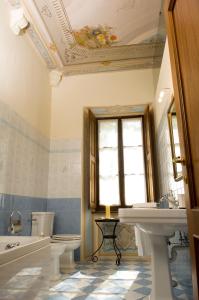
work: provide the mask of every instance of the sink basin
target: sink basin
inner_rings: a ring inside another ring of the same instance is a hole
[[[154,208],[156,209],[148,208],[129,208],[127,209],[119,209],[119,214],[120,222],[129,223],[133,223],[137,224],[137,227],[147,233],[151,234],[167,236],[171,236],[175,230],[179,230],[186,231],[187,227],[186,223],[187,223],[186,209],[160,209]]]
[[[120,209],[118,214],[119,218],[122,223],[134,224],[141,230],[148,234],[151,243],[152,267],[152,290],[150,298],[151,300],[155,300],[159,299],[164,300],[169,300],[174,299],[172,288],[172,283],[171,276],[169,268],[168,249],[167,244],[167,238],[172,235],[175,231],[179,230],[183,231],[187,231],[187,222],[186,209],[173,209],[131,208],[123,208],[125,209]]]

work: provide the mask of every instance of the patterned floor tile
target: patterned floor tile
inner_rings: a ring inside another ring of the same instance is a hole
[[[94,279],[74,279],[68,278],[55,285],[50,288],[50,291],[63,292],[81,292],[82,288],[86,288],[84,287],[91,285]]]
[[[192,292],[192,288],[190,289],[191,288],[187,288],[179,284],[178,283],[177,288],[176,286],[173,290],[174,294],[177,298],[178,299],[192,300],[193,299]]]
[[[44,279],[42,276],[38,276],[20,275],[21,276],[16,275],[10,279],[6,284],[4,287],[4,288],[9,289],[35,289],[35,287],[40,288],[49,288],[49,282],[45,280]]]
[[[94,272],[90,274],[95,277],[107,276],[108,275],[104,272],[97,271],[99,272]]]
[[[39,292],[35,298],[33,298],[31,299],[38,300],[65,300],[82,299],[86,299],[86,297],[87,295],[83,293],[68,293],[46,292]]]
[[[144,297],[139,294],[141,293],[137,293],[135,292],[132,291],[128,292],[125,296],[125,300],[135,300],[133,299],[137,300],[146,299],[146,296],[144,296]]]
[[[141,287],[137,289],[134,290],[134,291],[143,295],[150,295],[151,291],[152,290],[148,287],[142,286],[144,287]]]
[[[87,297],[83,299],[88,300],[123,300],[125,299],[124,296],[120,295],[112,295],[102,294],[98,295],[94,294],[90,294],[86,296]]]
[[[78,271],[69,276],[62,276],[62,280],[64,280],[64,278],[67,279],[69,277],[73,279],[96,279],[96,275],[95,277],[92,273],[93,273],[93,269],[92,272]]]
[[[149,273],[139,273],[138,276],[138,278],[151,278],[151,274]]]
[[[133,282],[129,290],[130,291],[135,291],[135,290],[140,288],[141,286],[140,285],[135,283],[136,282]]]
[[[152,282],[150,264],[147,262],[127,261],[122,262],[120,266],[116,266],[114,260],[107,261],[98,261],[97,263],[87,262],[78,264],[75,269],[63,274],[58,282],[43,282],[39,276],[39,270],[31,271],[27,269],[17,276],[13,277],[4,288],[0,289],[0,300],[25,300],[29,299],[34,300],[103,300],[142,300],[147,299],[151,292],[151,286]],[[182,275],[182,279],[178,281],[178,285],[174,290],[175,298],[181,300],[192,300],[192,293],[190,283],[184,284],[184,278]]]
[[[0,290],[0,300],[15,300],[24,299],[24,297],[26,290],[22,291],[24,290],[5,289],[1,289],[3,290]]]
[[[140,285],[143,286],[148,286],[152,284],[152,281],[145,279],[138,279],[140,280],[136,280],[135,283]]]
[[[130,270],[132,271],[126,270],[120,270],[122,271],[117,271],[110,275],[109,278],[110,279],[116,279],[114,280],[118,279],[131,280],[135,280],[138,278],[139,272],[137,271]]]

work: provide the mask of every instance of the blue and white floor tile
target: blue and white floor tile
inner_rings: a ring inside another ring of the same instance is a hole
[[[6,286],[0,288],[0,300],[73,300],[125,300],[136,300],[147,299],[151,292],[151,272],[150,263],[146,262],[126,261],[122,261],[120,266],[116,266],[114,260],[112,261],[100,261],[96,263],[87,262],[78,264],[75,270],[71,271],[66,274],[62,275],[61,279],[57,282],[52,283],[44,278],[37,277],[37,273],[22,273],[8,282]],[[193,299],[192,296],[190,287],[178,284],[174,291],[176,299],[189,300]]]

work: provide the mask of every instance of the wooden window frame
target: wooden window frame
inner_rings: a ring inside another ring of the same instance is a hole
[[[111,206],[111,211],[115,212],[120,208],[125,208],[133,206],[131,205],[126,205],[125,202],[125,198],[124,167],[123,146],[122,120],[131,119],[141,119],[142,123],[142,135],[143,149],[144,163],[145,181],[146,195],[148,200],[147,182],[146,169],[146,152],[145,148],[144,129],[144,119],[143,115],[129,115],[125,116],[118,116],[104,117],[100,117],[96,118],[96,159],[97,157],[96,164],[96,211],[104,211],[104,206],[100,205],[99,204],[99,157],[98,144],[99,140],[98,123],[99,120],[109,120],[113,119],[118,121],[118,128],[117,132],[118,136],[118,167],[119,185],[119,189],[120,201],[121,205],[115,206]]]
[[[113,115],[96,117],[92,112],[91,108],[84,108],[84,130],[83,134],[84,138],[83,157],[83,196],[84,200],[88,203],[88,207],[92,213],[99,212],[104,212],[104,206],[99,206],[99,184],[95,184],[100,181],[97,177],[99,173],[99,158],[97,154],[97,136],[98,128],[97,124],[98,120],[113,119],[118,119],[118,120],[131,118],[142,118],[143,141],[144,153],[145,179],[146,184],[146,188],[147,202],[156,201],[157,190],[157,186],[154,181],[155,176],[154,161],[154,137],[153,114],[151,105],[147,105],[143,113],[137,113],[121,115]],[[121,206],[112,206],[110,211],[117,212],[118,208],[123,207],[131,207],[124,205],[124,199],[123,200],[120,194]],[[119,170],[123,172],[123,159],[119,161]],[[120,191],[124,194],[124,184],[120,183]],[[122,143],[119,143],[120,147],[118,154],[122,152]],[[121,139],[122,130],[120,129],[121,134],[118,135],[118,139]],[[121,121],[117,123],[121,125]]]

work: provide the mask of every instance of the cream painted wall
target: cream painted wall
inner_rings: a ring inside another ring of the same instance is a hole
[[[33,48],[30,45],[25,35],[21,36],[15,36],[9,28],[9,5],[4,1],[0,1],[0,100],[5,102],[31,125],[47,136],[49,136],[50,128],[50,104],[51,90],[49,84],[47,68],[43,64]]]
[[[163,114],[166,107],[168,107],[168,106],[171,101],[171,97],[173,93],[173,87],[171,69],[170,59],[169,54],[168,41],[166,41],[163,57],[161,66],[159,76],[157,87],[155,95],[154,103],[155,115],[155,119],[156,127],[157,129],[159,125]],[[168,88],[169,89],[170,89],[165,95],[161,103],[158,102],[159,96],[161,91]]]
[[[83,107],[90,106],[102,106],[125,105],[139,104],[153,102],[154,96],[153,74],[152,69],[147,69],[143,70],[137,70],[116,72],[92,74],[64,77],[58,87],[52,87],[52,107],[51,130],[51,137],[58,139],[68,139],[81,138],[82,134],[82,127]]]

